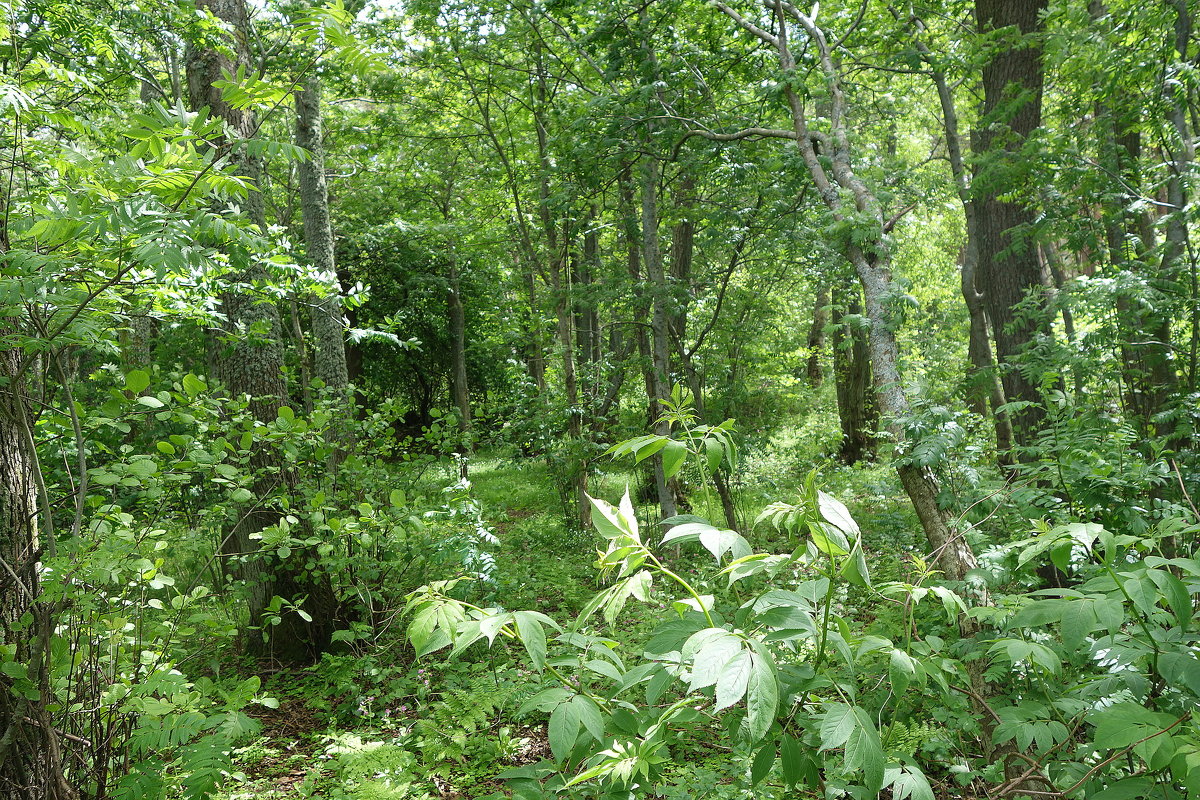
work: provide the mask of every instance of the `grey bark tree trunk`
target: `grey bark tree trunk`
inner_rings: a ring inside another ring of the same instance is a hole
[[[776,34],[762,29],[720,0],[714,0],[716,7],[743,28],[776,49],[781,69],[787,74],[796,69],[796,62],[788,42],[788,17],[798,23],[810,41],[830,95],[829,134],[810,130],[805,104],[793,88],[785,87],[784,94],[793,126],[793,138],[816,189],[832,215],[841,221],[851,214],[868,214],[876,223],[881,236],[868,249],[849,243],[845,252],[863,288],[865,315],[870,322],[868,344],[879,409],[896,444],[903,449],[906,439],[902,421],[911,411],[899,374],[897,347],[886,304],[898,293],[892,278],[889,245],[882,233],[885,224],[876,196],[854,170],[849,140],[848,107],[842,87],[840,72],[822,29],[793,5],[767,0],[767,6],[777,13],[781,23]],[[976,564],[975,554],[955,526],[952,516],[937,503],[940,487],[935,474],[900,457],[896,471],[919,518],[936,561],[949,580],[961,580]],[[819,156],[815,142],[821,140],[823,151]]]
[[[295,95],[296,119],[296,144],[309,152],[310,158],[297,164],[306,253],[318,280],[325,286],[323,295],[315,299],[311,313],[315,377],[322,381],[345,410],[344,419],[351,419],[353,402],[349,392],[349,378],[340,285],[337,277],[335,257],[335,241],[331,222],[325,160],[324,132],[321,105],[322,90],[319,78],[311,75]],[[350,442],[348,429],[335,421],[332,430],[336,444],[335,459],[339,462]]]

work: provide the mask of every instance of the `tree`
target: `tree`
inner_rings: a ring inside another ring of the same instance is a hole
[[[281,514],[271,498],[295,485],[297,475],[284,458],[270,446],[258,447],[251,458],[257,503],[234,524],[222,547],[227,556],[236,560],[238,575],[246,582],[249,595],[249,622],[252,627],[263,626],[265,611],[275,595],[299,604],[285,611],[279,624],[270,626],[267,642],[251,636],[251,648],[260,652],[264,644],[271,655],[284,661],[303,662],[322,652],[330,642],[336,601],[327,574],[305,569],[303,552],[280,560],[273,554],[258,551],[257,536],[280,521]],[[232,283],[221,294],[221,310],[227,325],[210,340],[210,356],[223,383],[234,396],[247,396],[252,417],[262,423],[273,422],[287,403],[288,391],[283,372],[280,314],[274,303],[257,295],[255,289],[269,282],[269,272],[256,254],[235,248],[229,255],[239,269]],[[197,6],[228,25],[233,38],[232,55],[215,44],[189,47],[186,62],[189,101],[195,110],[204,110],[224,120],[235,138],[231,143],[218,136],[209,147],[229,147],[240,174],[248,181],[245,215],[261,230],[267,229],[264,206],[256,185],[261,171],[259,160],[243,144],[257,136],[258,124],[252,109],[231,104],[221,85],[226,76],[236,74],[250,63],[248,11],[244,0],[197,0]]]
[[[312,310],[311,318],[315,355],[315,374],[331,391],[337,404],[348,411],[351,405],[345,343],[345,327],[335,261],[335,242],[330,217],[321,106],[321,81],[314,74],[306,79],[302,88],[295,93],[296,119],[296,144],[306,150],[310,156],[297,164],[306,253],[319,281],[327,287],[324,296],[316,298]],[[336,435],[335,462],[347,444],[343,432]]]
[[[1042,273],[1034,232],[1035,212],[1030,208],[1026,178],[1032,154],[1027,144],[1040,124],[1044,75],[1039,37],[1047,4],[1042,0],[976,0],[975,13],[979,34],[988,38],[990,55],[981,72],[984,95],[982,122],[971,138],[977,166],[973,182],[978,267],[974,282],[990,321],[1006,402],[1021,404],[1011,415],[1014,444],[1024,448],[1032,445],[1043,414],[1038,366],[1027,363],[1022,366],[1019,359],[1042,337],[1050,336],[1049,319],[1044,306]],[[964,281],[969,303],[974,301]]]

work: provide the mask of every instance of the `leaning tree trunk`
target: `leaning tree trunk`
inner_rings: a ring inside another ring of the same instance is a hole
[[[868,341],[873,377],[880,411],[896,444],[903,452],[906,442],[903,421],[911,411],[899,374],[897,345],[886,306],[899,293],[891,274],[890,250],[883,217],[877,198],[853,168],[849,137],[848,109],[839,70],[823,30],[792,4],[766,0],[766,5],[782,21],[789,17],[800,25],[813,48],[830,97],[829,134],[810,128],[804,102],[794,88],[786,85],[784,91],[793,129],[785,135],[794,141],[811,180],[834,218],[842,222],[853,216],[869,216],[879,237],[867,246],[848,243],[845,253],[862,285],[865,314],[870,323]],[[935,559],[949,580],[961,580],[976,564],[974,553],[955,525],[952,516],[938,504],[940,485],[932,471],[906,460],[902,451],[897,461],[897,472],[918,516]],[[781,70],[788,75],[798,68],[788,41],[788,24],[780,24],[775,33],[762,29],[720,0],[713,0],[716,7],[743,28],[776,49]],[[823,150],[818,155],[817,141]]]
[[[250,456],[256,505],[237,518],[221,549],[237,566],[238,576],[247,582],[250,627],[261,627],[268,602],[277,595],[289,600],[305,596],[301,607],[310,622],[292,610],[282,614],[282,623],[270,626],[266,643],[257,634],[246,637],[251,651],[293,663],[310,660],[330,645],[335,602],[329,577],[305,570],[306,554],[296,551],[286,561],[259,550],[256,534],[278,523],[281,515],[270,499],[293,488],[299,478],[282,453],[270,446],[257,446]],[[221,293],[221,309],[228,326],[213,343],[221,380],[235,397],[248,397],[251,416],[265,424],[273,423],[289,397],[282,369],[281,322],[277,306],[231,287]],[[232,151],[238,171],[255,185],[261,173],[261,164],[238,147],[241,141],[254,137],[258,128],[252,112],[229,106],[216,83],[249,63],[247,7],[244,0],[197,0],[197,7],[208,10],[229,26],[234,36],[233,51],[190,47],[186,66],[189,100],[195,110],[207,107],[211,113],[224,119],[236,138],[211,142],[211,146]],[[242,252],[232,260],[250,264],[234,277],[234,284],[256,285],[270,280],[262,264]],[[265,230],[265,212],[260,192],[248,191],[245,207],[249,220]]]

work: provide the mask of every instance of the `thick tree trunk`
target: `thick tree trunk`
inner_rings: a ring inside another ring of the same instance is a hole
[[[1018,166],[1030,157],[1020,152],[1027,139],[1040,124],[1043,75],[1040,44],[1028,40],[1042,30],[1041,15],[1046,10],[1046,0],[975,0],[977,27],[982,34],[1014,26],[1025,38],[1020,45],[998,50],[983,68],[984,122],[973,136],[972,146],[979,158],[973,189],[977,211],[978,271],[976,278],[992,328],[1006,401],[1029,403],[1011,414],[1013,437],[1017,446],[1031,447],[1044,413],[1039,383],[1018,367],[1022,355],[1041,336],[1050,335],[1049,319],[1041,299],[1041,270],[1031,230],[1037,215],[1021,202],[1001,198],[1022,189],[1024,169]]]
[[[875,455],[875,443],[879,417],[872,379],[872,373],[867,332],[856,318],[861,318],[862,310],[858,287],[840,287],[834,292],[835,324],[833,340],[835,384],[842,435],[839,457],[845,463],[851,465],[863,460],[873,460]]]
[[[223,551],[238,564],[237,573],[247,583],[250,627],[262,626],[266,607],[274,595],[291,601],[306,596],[301,606],[312,621],[308,623],[293,611],[284,612],[282,624],[270,626],[266,643],[255,633],[246,638],[251,650],[291,663],[310,660],[324,650],[330,642],[335,601],[328,576],[311,574],[303,569],[304,557],[298,553],[282,562],[272,553],[261,553],[254,535],[279,522],[280,515],[270,498],[295,486],[298,476],[278,450],[261,445],[253,450],[250,460],[257,505],[239,517],[225,541]],[[249,397],[249,408],[256,421],[272,423],[289,397],[283,373],[280,314],[275,304],[231,289],[222,294],[221,307],[228,326],[218,341],[220,376],[232,395]],[[251,112],[230,107],[216,83],[250,62],[247,41],[247,9],[244,0],[197,0],[197,7],[208,10],[228,25],[234,37],[232,53],[214,48],[188,50],[186,70],[190,103],[195,110],[205,107],[226,121],[236,138],[250,139],[258,128]],[[260,164],[238,149],[236,140],[212,142],[215,147],[231,145],[239,171],[255,185],[261,172]],[[270,277],[259,263],[242,253],[239,259],[250,263],[234,281],[250,285],[266,282]],[[250,220],[265,231],[265,212],[260,192],[250,190],[244,207]]]
[[[0,674],[0,796],[17,800],[73,800],[78,796],[65,777],[62,748],[47,706],[51,699],[47,670],[51,621],[48,609],[39,602],[38,563],[42,558],[38,527],[39,523],[36,455],[33,451],[30,411],[23,381],[20,376],[23,352],[16,349],[0,350],[0,424],[0,562],[7,566],[0,574],[0,644],[15,648],[15,661],[26,666],[29,676],[41,694],[37,700],[26,699],[13,689],[10,676]],[[18,623],[25,614],[33,621],[18,628]],[[0,336],[12,332],[0,327]],[[0,253],[8,250],[4,241]]]

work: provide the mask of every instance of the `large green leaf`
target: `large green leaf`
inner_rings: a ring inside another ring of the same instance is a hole
[[[872,720],[865,710],[859,707],[853,707],[854,724],[845,745],[845,765],[850,770],[862,770],[865,784],[870,791],[877,792],[882,788],[883,783],[885,763],[881,740]]]
[[[725,664],[717,678],[715,691],[716,703],[713,710],[718,711],[731,706],[740,701],[746,692],[753,664],[750,651],[742,650]]]
[[[746,697],[747,711],[746,726],[750,741],[758,741],[765,737],[774,721],[778,706],[779,690],[776,675],[776,667],[765,647],[758,642],[750,642],[753,649],[751,660],[752,665],[747,685]]]
[[[827,706],[820,728],[821,750],[828,750],[844,746],[855,726],[855,719],[854,710],[851,706],[840,703],[832,703]]]
[[[662,448],[662,456],[664,477],[668,479],[676,475],[684,465],[688,451],[686,445],[680,441],[671,440]]]
[[[577,740],[581,724],[580,707],[572,701],[560,703],[551,714],[548,727],[548,737],[550,746],[556,761],[563,762],[568,758]]]
[[[685,659],[691,656],[691,675],[689,692],[715,684],[724,667],[743,649],[742,639],[721,628],[708,628],[693,635],[684,646],[683,655]]]

